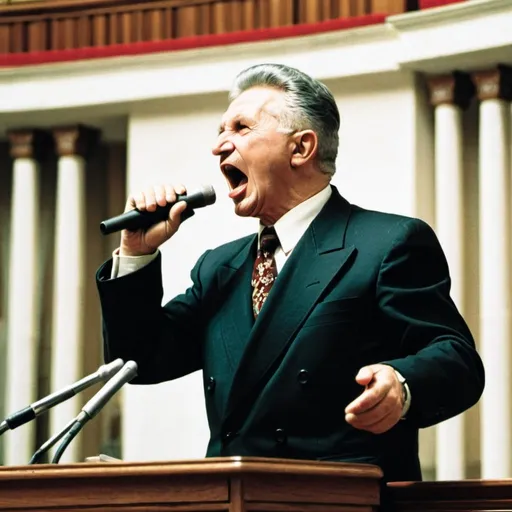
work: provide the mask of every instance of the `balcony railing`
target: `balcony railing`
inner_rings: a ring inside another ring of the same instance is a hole
[[[319,22],[339,18],[358,17],[373,14],[395,14],[414,9],[418,0],[137,0],[87,0],[83,1],[65,0],[50,0],[0,5],[0,53],[22,53],[74,49],[151,41],[157,41],[194,36],[219,34]]]

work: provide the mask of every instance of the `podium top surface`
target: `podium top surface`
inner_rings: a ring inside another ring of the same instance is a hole
[[[143,462],[84,463],[63,465],[16,466],[0,468],[0,511],[68,512],[80,510],[108,512],[273,512],[302,512],[306,511],[335,512],[373,512],[379,503],[381,470],[377,466],[368,465],[281,459],[231,457],[190,460]]]
[[[48,464],[25,466],[10,466],[0,467],[0,481],[30,478],[31,479],[74,478],[114,476],[185,475],[200,475],[215,474],[234,475],[255,474],[280,475],[306,475],[324,477],[335,477],[359,479],[379,479],[383,476],[381,469],[374,465],[287,459],[246,457],[234,456],[236,457],[143,462],[128,462],[124,461],[109,463],[102,462],[96,463],[89,462],[70,464]]]

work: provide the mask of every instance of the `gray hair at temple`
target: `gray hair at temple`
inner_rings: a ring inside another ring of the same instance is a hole
[[[260,64],[246,69],[237,76],[228,99],[232,101],[245,91],[253,87],[264,86],[275,88],[284,91],[287,111],[282,114],[280,121],[282,128],[288,131],[296,131],[311,129],[318,135],[318,148],[317,159],[320,171],[330,175],[334,175],[336,168],[335,164],[338,150],[339,140],[340,115],[334,97],[327,87],[317,80],[296,69],[284,65],[274,64]]]

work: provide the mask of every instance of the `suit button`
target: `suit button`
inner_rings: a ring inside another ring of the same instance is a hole
[[[207,382],[207,387],[206,385],[207,392],[212,393],[214,392],[216,384],[214,377],[210,376]]]
[[[309,379],[309,372],[305,369],[301,369],[298,373],[297,378],[299,383],[303,385],[307,384]]]
[[[230,442],[236,437],[238,433],[230,431],[225,434],[224,433],[223,439],[226,444]]]
[[[279,428],[275,430],[275,439],[278,444],[282,444],[286,443],[287,438],[286,433],[283,429]]]

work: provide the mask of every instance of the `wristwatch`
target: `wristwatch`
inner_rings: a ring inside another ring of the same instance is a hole
[[[396,376],[402,387],[403,399],[403,405],[401,417],[402,420],[406,418],[406,415],[410,407],[411,399],[410,389],[406,380],[396,369],[395,371]]]

